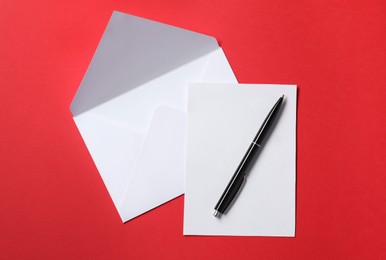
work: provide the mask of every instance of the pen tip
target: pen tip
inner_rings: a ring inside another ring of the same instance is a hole
[[[219,212],[216,210],[215,210],[213,215],[214,217],[218,217],[220,213],[221,212]]]
[[[284,94],[280,97],[283,99],[284,99],[285,95]]]

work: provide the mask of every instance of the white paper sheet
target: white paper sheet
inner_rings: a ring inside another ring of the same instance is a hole
[[[251,236],[294,236],[295,232],[296,135],[296,85],[252,85],[199,83],[189,86],[188,107],[188,123],[185,192],[184,235],[228,235]],[[275,125],[267,139],[238,196],[227,212],[218,219],[213,216],[214,208],[221,195],[265,118],[277,100],[284,94],[285,99]]]

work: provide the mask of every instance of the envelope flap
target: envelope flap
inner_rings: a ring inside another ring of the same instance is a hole
[[[219,47],[215,38],[176,27],[121,13],[115,11],[112,16],[86,73],[71,106],[71,110],[74,116],[84,112],[94,107],[126,92],[166,73],[213,51]]]

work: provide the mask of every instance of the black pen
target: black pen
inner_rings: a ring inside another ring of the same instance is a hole
[[[214,216],[216,217],[224,213],[235,197],[240,189],[245,179],[247,171],[253,160],[253,158],[257,151],[261,146],[263,140],[267,134],[270,128],[273,124],[274,120],[278,113],[282,104],[284,98],[283,94],[278,100],[273,107],[265,119],[243,158],[219,200],[215,207]]]

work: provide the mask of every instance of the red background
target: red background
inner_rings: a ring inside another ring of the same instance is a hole
[[[386,231],[386,90],[386,1],[332,1],[306,0],[302,1],[254,0],[140,0],[51,1],[47,0],[1,0],[0,5],[0,254],[3,259],[280,259],[386,259],[385,239]],[[234,237],[186,237],[182,236],[183,216],[183,196],[125,224],[122,223],[72,119],[69,106],[114,9],[214,36],[218,39],[240,83],[298,83],[298,120],[296,238]]]

